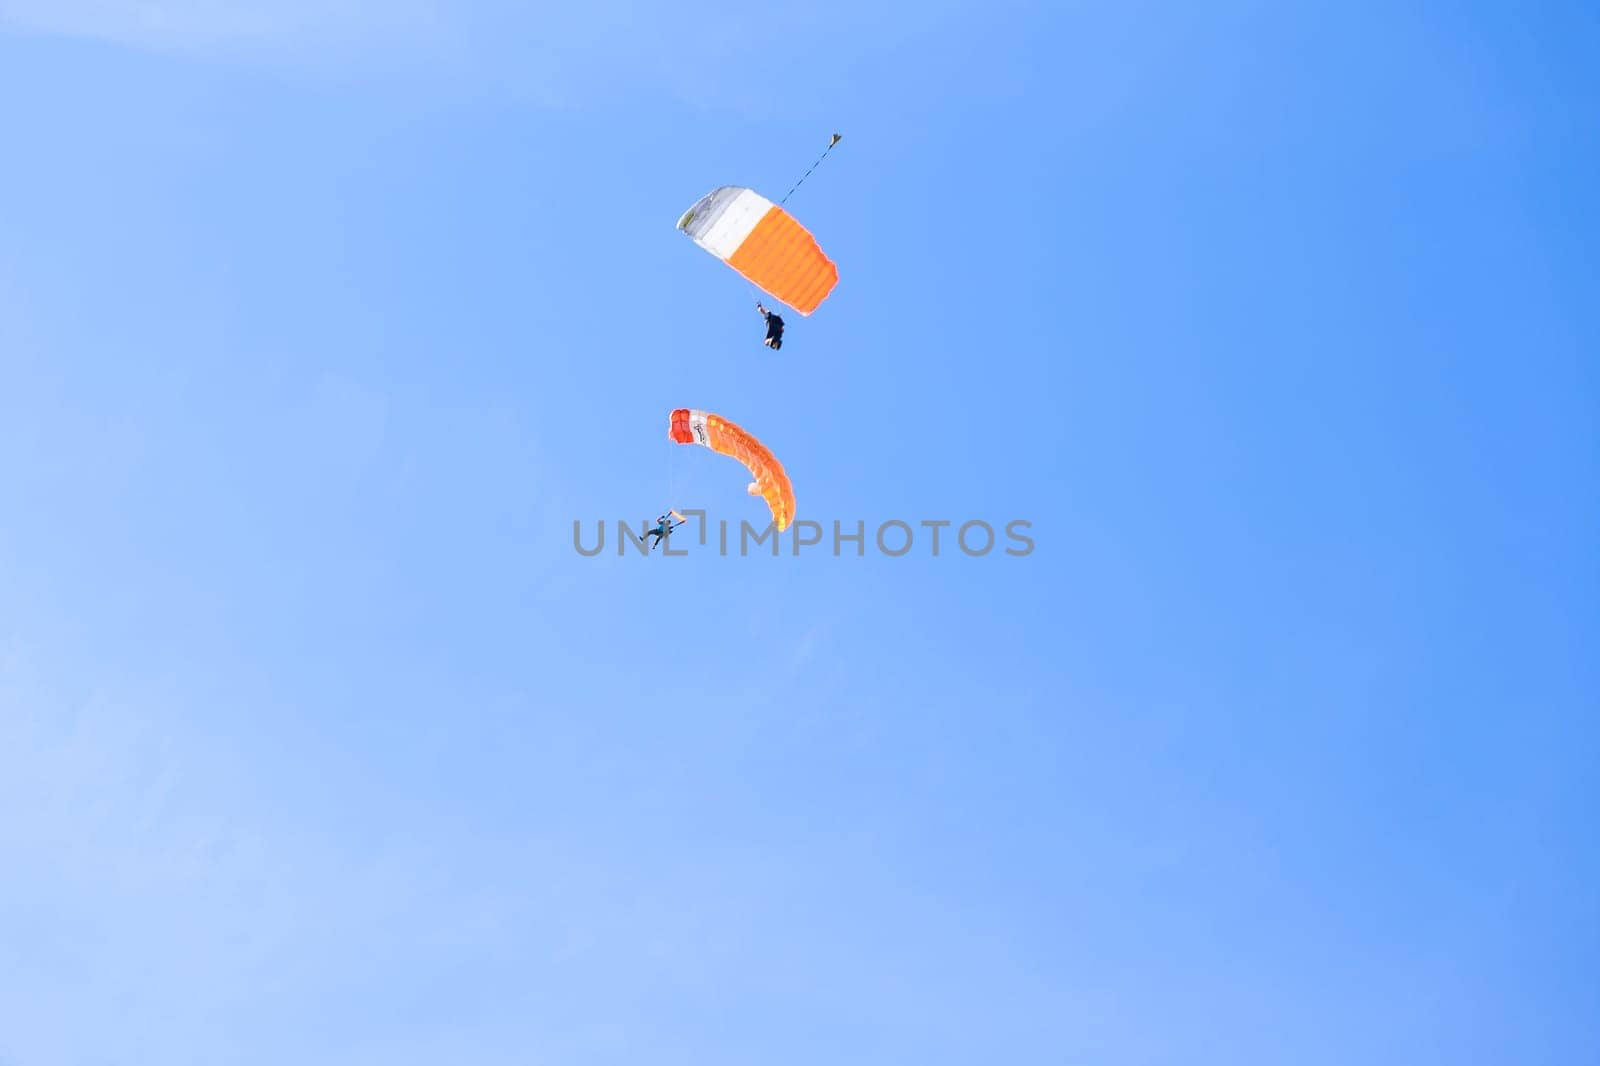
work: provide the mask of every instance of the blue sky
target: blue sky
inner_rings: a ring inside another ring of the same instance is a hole
[[[0,1],[0,502],[0,1064],[563,1063],[1565,1064],[1600,1059],[1597,518],[1598,17],[1584,5],[1116,5],[697,5],[690,13],[613,2],[545,15],[508,3],[113,3]],[[647,518],[670,504],[756,518],[736,465],[664,439],[675,406],[720,410],[763,436],[788,464],[804,519],[1032,521],[1033,555],[755,558],[580,558],[571,523]],[[782,194],[837,129],[846,139],[791,204],[842,266],[837,292],[770,354],[745,286],[671,229],[681,210],[718,183]]]

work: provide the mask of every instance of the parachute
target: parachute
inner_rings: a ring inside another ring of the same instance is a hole
[[[676,225],[701,247],[722,260],[754,284],[803,315],[811,314],[831,292],[838,280],[837,266],[829,260],[813,237],[785,209],[748,188],[724,185],[708,194],[682,215]]]
[[[795,510],[795,499],[791,483],[782,466],[763,444],[738,425],[715,414],[695,409],[674,409],[670,415],[669,438],[678,444],[698,444],[743,463],[755,479],[748,487],[749,495],[762,497],[769,507],[776,529],[781,532],[791,523]]]

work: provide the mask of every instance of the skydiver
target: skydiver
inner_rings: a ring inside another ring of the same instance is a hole
[[[684,524],[685,519],[674,510],[670,510],[665,514],[659,516],[655,527],[649,530],[646,535],[655,538],[646,550],[651,550],[665,540],[672,531]],[[679,518],[677,522],[670,521],[674,517]]]
[[[767,325],[767,332],[764,344],[775,351],[781,349],[784,324],[782,318],[776,314],[765,309],[763,305],[758,303],[758,310],[763,316]]]

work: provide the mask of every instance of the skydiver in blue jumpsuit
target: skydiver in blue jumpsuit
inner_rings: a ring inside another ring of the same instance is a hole
[[[672,531],[684,524],[684,520],[680,517],[674,509],[658,517],[656,526],[648,531],[645,535],[654,538],[647,550],[651,550],[667,539]],[[677,516],[680,520],[676,522],[670,520]]]

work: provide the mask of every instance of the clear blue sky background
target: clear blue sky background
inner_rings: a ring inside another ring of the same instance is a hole
[[[1600,658],[1600,393],[1596,289],[1600,21],[1591,4],[1052,4],[582,5],[543,15],[513,3],[130,3],[0,0],[0,1064],[65,1064],[1218,1064],[1569,1064],[1600,1061]],[[664,440],[671,407],[721,410],[771,442],[795,478],[803,518],[1033,521],[1033,556],[584,559],[572,549],[572,521],[649,517],[671,503],[757,517],[736,465]],[[722,182],[782,193],[838,129],[846,139],[792,204],[842,266],[837,293],[770,354],[745,286],[671,228],[687,204]]]

